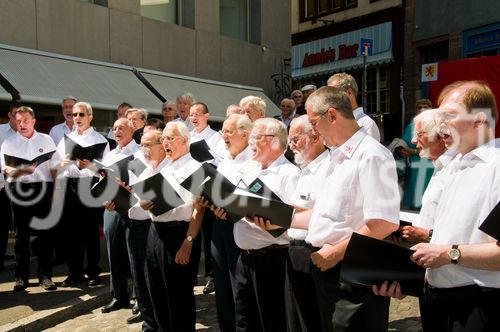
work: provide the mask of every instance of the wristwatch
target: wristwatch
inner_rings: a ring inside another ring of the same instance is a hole
[[[452,264],[458,264],[458,260],[461,256],[461,253],[459,249],[458,250],[458,245],[454,244],[451,249],[448,253],[448,255],[450,259]]]
[[[194,239],[193,238],[191,235],[187,235],[186,237],[187,241],[192,243]]]

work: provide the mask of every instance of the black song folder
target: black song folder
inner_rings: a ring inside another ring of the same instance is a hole
[[[56,150],[40,155],[35,158],[31,160],[29,160],[17,157],[4,154],[5,162],[6,166],[13,167],[26,166],[30,166],[34,164],[39,165],[44,162],[50,160],[55,151]]]
[[[115,211],[122,215],[126,215],[131,207],[137,203],[137,198],[131,194],[128,190],[119,185],[117,181],[109,176],[104,176],[100,181],[93,186],[91,190],[91,194],[95,197],[101,198],[103,202],[107,201],[111,201],[115,203]]]
[[[203,162],[214,159],[216,157],[210,152],[210,148],[205,140],[201,140],[197,142],[195,142],[190,144],[190,153],[192,157],[196,160],[200,162]]]
[[[177,207],[185,203],[183,200],[160,172],[155,175],[132,185],[132,191],[138,195],[141,200],[147,200],[152,201],[154,205],[151,212],[154,216],[157,216],[165,213],[172,209]]]
[[[114,178],[118,178],[122,181],[128,184],[129,180],[128,171],[129,167],[129,163],[134,160],[134,156],[130,155],[121,159],[110,165],[106,165],[99,161],[94,159],[92,162],[97,166],[99,173],[103,172],[110,176]]]
[[[422,295],[424,285],[425,269],[409,260],[414,251],[393,243],[368,237],[357,233],[353,233],[347,247],[342,263],[340,275],[340,279],[345,282],[364,287],[379,286],[385,281],[391,282],[396,281],[400,283],[402,293],[407,295],[418,296]]]
[[[499,201],[483,222],[479,227],[480,230],[499,241],[500,241],[500,203]]]
[[[91,160],[95,159],[98,160],[102,160],[105,148],[109,144],[106,142],[100,143],[86,147],[81,146],[66,135],[64,137],[65,150],[66,154],[70,155],[69,160]]]

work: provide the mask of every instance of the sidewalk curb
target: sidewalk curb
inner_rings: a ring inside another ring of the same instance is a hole
[[[0,331],[10,332],[39,331],[46,329],[90,311],[104,305],[111,300],[111,295],[109,286],[101,287],[90,294],[85,294],[63,303],[57,308],[48,309],[37,312],[29,316],[12,323],[7,324],[0,326]]]

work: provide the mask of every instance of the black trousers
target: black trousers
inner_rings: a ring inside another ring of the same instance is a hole
[[[498,309],[498,305],[500,302],[500,289],[484,288],[474,285],[469,286],[444,289],[426,287],[423,304],[425,312],[425,318],[424,331],[448,331],[459,332],[468,331],[472,332],[491,331],[500,331],[500,317]]]
[[[341,262],[334,267],[322,273],[316,266],[312,266],[311,274],[314,281],[320,312],[322,331],[387,331],[388,327],[389,309],[390,299],[386,297],[382,297],[374,295],[371,290],[357,287],[339,281],[339,275],[341,267]]]
[[[4,188],[0,190],[0,211],[2,211],[2,217],[0,221],[0,267],[3,267],[4,257],[7,249],[8,237],[10,226],[12,222],[12,214],[10,202],[6,194],[6,190]]]
[[[146,280],[146,253],[149,231],[151,224],[150,220],[141,221],[131,220],[126,224],[126,237],[128,253],[130,260],[130,267],[134,290],[139,307],[139,309],[144,319],[142,327],[142,331],[156,331],[157,327],[152,304],[148,289],[148,284]]]
[[[231,331],[235,331],[235,302],[236,286],[235,273],[237,261],[240,254],[240,250],[235,243],[233,233],[233,223],[229,222],[221,221],[214,220],[211,252],[214,260],[213,270],[214,274],[214,281],[216,290],[215,295],[219,327],[222,332]]]
[[[236,289],[235,308],[236,330],[253,332],[256,331],[286,331],[286,324],[284,294],[285,269],[287,250],[287,246],[275,246],[273,245],[262,249],[249,251],[243,250],[241,253],[236,266]]]
[[[312,250],[304,241],[292,240],[289,246],[286,267],[285,296],[287,323],[287,329],[292,332],[309,331],[321,331],[321,320],[314,282],[311,273],[312,263],[310,257]]]
[[[211,252],[211,242],[213,234],[213,228],[214,222],[216,222],[214,214],[207,211],[204,215],[201,228],[201,236],[199,236],[194,240],[198,243],[194,243],[192,252],[195,286],[196,286],[197,275],[198,273],[202,247],[203,247],[204,259],[205,266],[204,267],[204,277],[213,277],[213,261],[214,259]]]
[[[67,252],[67,262],[70,276],[80,277],[86,274],[91,278],[97,278],[102,270],[99,266],[100,256],[100,240],[99,228],[102,223],[103,208],[99,208],[89,207],[81,201],[78,195],[78,187],[82,181],[91,181],[87,178],[81,179],[68,179],[62,218],[61,223],[62,230],[60,232],[64,236],[65,242],[64,247]],[[87,261],[86,269],[83,268],[85,257]]]
[[[127,242],[126,239],[126,223],[130,222],[127,216],[120,216],[117,212],[105,210],[103,216],[103,227],[106,240],[110,272],[110,281],[111,291],[115,299],[125,302],[129,301],[128,286],[128,277],[131,276]]]
[[[160,331],[195,331],[195,320],[196,312],[192,281],[192,266],[190,264],[186,265],[175,264],[175,256],[185,238],[188,227],[188,222],[182,222],[156,223],[152,224],[149,231],[146,255],[146,279],[150,296],[152,301],[155,319]]]
[[[30,275],[30,237],[35,234],[34,248],[38,261],[38,269],[37,274],[39,278],[45,277],[52,278],[52,272],[53,242],[52,230],[48,229],[34,229],[30,227],[33,217],[43,218],[47,216],[50,210],[53,188],[53,183],[39,183],[12,183],[8,184],[13,219],[16,233],[15,244],[16,267],[15,272],[15,277],[28,280]]]

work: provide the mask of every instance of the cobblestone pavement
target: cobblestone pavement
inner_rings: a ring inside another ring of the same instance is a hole
[[[102,314],[99,308],[90,313],[85,314],[60,324],[46,331],[57,332],[70,331],[74,332],[85,331],[117,331],[121,332],[130,331],[140,331],[141,327],[141,323],[127,325],[125,321],[131,314],[130,309],[124,309],[106,314]],[[391,301],[389,331],[416,332],[421,330],[419,315],[418,300],[412,297],[408,297],[400,301],[396,300]],[[197,311],[197,318],[196,331],[218,331],[214,294],[204,295],[202,293],[203,286],[199,286],[195,288]]]

